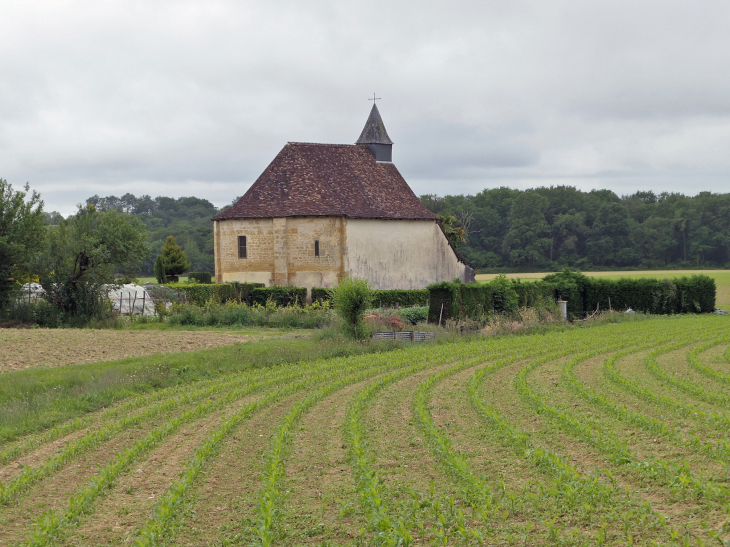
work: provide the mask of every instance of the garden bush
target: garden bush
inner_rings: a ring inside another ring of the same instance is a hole
[[[189,280],[195,281],[201,284],[212,284],[212,274],[209,272],[188,272],[187,276]]]
[[[398,311],[398,315],[406,322],[412,325],[416,325],[423,322],[427,321],[429,308],[428,306],[417,306],[419,307],[403,308]]]
[[[332,303],[335,312],[343,321],[346,334],[358,339],[364,337],[365,333],[363,326],[363,316],[365,312],[371,305],[373,296],[368,281],[364,279],[352,278],[348,276],[341,279],[337,287],[331,289]]]

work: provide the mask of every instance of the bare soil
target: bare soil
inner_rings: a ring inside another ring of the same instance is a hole
[[[180,353],[233,345],[258,339],[254,336],[203,331],[179,332],[145,332],[105,330],[67,329],[52,330],[48,329],[0,329],[0,373],[31,368],[46,368],[105,361],[111,361],[162,353]]]

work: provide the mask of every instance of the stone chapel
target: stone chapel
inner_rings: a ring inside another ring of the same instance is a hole
[[[437,216],[423,206],[392,162],[392,145],[377,107],[374,103],[363,131],[355,144],[287,143],[245,194],[230,208],[213,217],[214,228],[215,276],[217,282],[235,281],[308,287],[334,287],[344,275],[368,279],[373,289],[421,289],[432,283],[458,278],[466,282],[474,280],[474,274],[450,243],[440,226]]]

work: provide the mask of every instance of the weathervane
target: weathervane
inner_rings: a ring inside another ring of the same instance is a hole
[[[376,99],[377,100],[382,100],[381,98],[374,96],[377,94],[373,93],[373,98],[369,98],[368,100],[373,100],[375,104]]]

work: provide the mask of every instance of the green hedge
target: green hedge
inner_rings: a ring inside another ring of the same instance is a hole
[[[252,302],[264,305],[269,301],[273,302],[278,306],[304,305],[306,302],[307,292],[306,288],[287,286],[273,286],[267,287],[252,288],[251,293]]]
[[[211,301],[222,303],[229,301],[238,301],[252,303],[251,292],[258,287],[264,287],[265,285],[261,283],[232,283],[202,284],[187,284],[167,286],[172,290],[185,293],[187,298],[188,302],[202,307],[206,302]]]
[[[553,274],[533,283],[522,283],[499,277],[487,284],[440,283],[429,287],[429,322],[436,323],[453,318],[462,319],[513,310],[514,301],[520,306],[533,306],[538,302],[547,298],[567,300],[569,319],[580,318],[597,310],[632,310],[653,314],[700,313],[712,312],[715,307],[716,285],[712,278],[702,275],[672,279],[631,279],[627,278],[616,280],[590,278],[578,272],[566,270],[560,273]]]
[[[426,288],[421,290],[373,290],[373,306],[386,308],[393,307],[427,306],[429,301],[429,292]],[[329,290],[331,289],[315,287],[311,289],[312,302],[317,301],[323,302],[331,300]]]
[[[427,306],[429,297],[428,290],[424,289],[420,290],[373,290],[373,306],[380,307],[386,308],[393,307]]]
[[[457,318],[482,317],[489,314],[515,311],[521,299],[533,304],[541,293],[531,288],[523,288],[521,284],[512,281],[503,276],[499,276],[490,283],[475,283],[445,282],[429,286],[429,311],[428,320],[432,323],[442,323],[448,319]]]
[[[212,276],[210,272],[188,272],[187,276],[189,280],[193,280],[201,284],[208,284],[212,283]]]
[[[312,287],[311,292],[312,302],[317,302],[315,301],[323,302],[331,300],[330,293],[330,289],[319,287]]]
[[[538,302],[554,298],[554,289],[552,285],[547,283],[542,284],[531,282],[523,283],[518,279],[512,280],[512,286],[517,295],[518,301],[518,306],[523,307],[534,307]]]
[[[636,311],[655,314],[695,313],[712,312],[715,307],[716,288],[714,279],[703,275],[672,279],[623,279],[616,281],[604,279],[592,279],[587,283],[585,295],[585,312],[591,312],[597,309],[606,310],[610,308],[621,310],[631,308]]]

